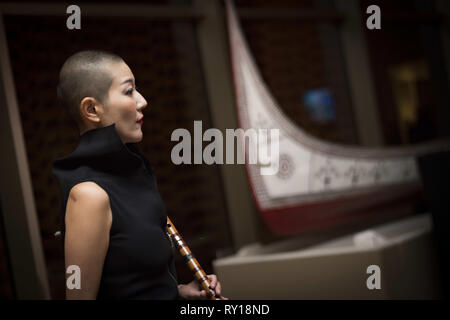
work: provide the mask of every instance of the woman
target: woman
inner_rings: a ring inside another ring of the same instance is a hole
[[[103,51],[82,51],[68,58],[60,72],[57,94],[59,100],[77,124],[80,132],[79,144],[73,153],[54,162],[52,170],[59,181],[61,189],[64,233],[65,266],[77,265],[81,272],[81,289],[66,289],[66,299],[206,299],[206,294],[195,280],[186,285],[178,285],[176,277],[171,243],[166,233],[166,216],[150,164],[136,144],[142,140],[143,109],[147,106],[146,100],[136,89],[134,76],[127,64],[119,56]],[[213,290],[220,295],[221,287],[215,275],[208,275]]]

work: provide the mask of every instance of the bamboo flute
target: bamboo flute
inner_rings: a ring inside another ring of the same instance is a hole
[[[216,295],[214,291],[210,287],[210,282],[206,274],[191,251],[178,232],[174,225],[171,221],[169,217],[167,217],[167,227],[168,233],[181,255],[184,259],[190,270],[194,273],[195,277],[199,282],[201,286],[206,292],[207,296],[210,300],[220,300],[220,297]]]

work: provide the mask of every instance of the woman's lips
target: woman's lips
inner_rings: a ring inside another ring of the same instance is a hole
[[[137,121],[141,126],[143,123],[143,118],[141,118],[141,119]]]

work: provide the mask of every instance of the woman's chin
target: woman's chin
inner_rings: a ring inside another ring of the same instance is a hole
[[[123,143],[136,143],[140,142],[143,138],[143,134],[140,128],[139,130],[132,135],[127,136],[125,139],[121,139],[126,142]]]
[[[140,142],[143,138],[143,134],[142,129],[139,129],[138,133],[137,134],[135,143],[136,142]]]

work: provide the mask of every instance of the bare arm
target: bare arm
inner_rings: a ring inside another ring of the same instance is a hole
[[[65,263],[66,269],[71,265],[76,265],[80,268],[81,274],[81,289],[68,289],[66,286],[66,299],[96,299],[101,278],[104,261],[109,244],[109,234],[112,222],[112,216],[108,194],[103,189],[93,182],[82,182],[71,189],[67,202],[65,218],[66,231],[65,236]]]

